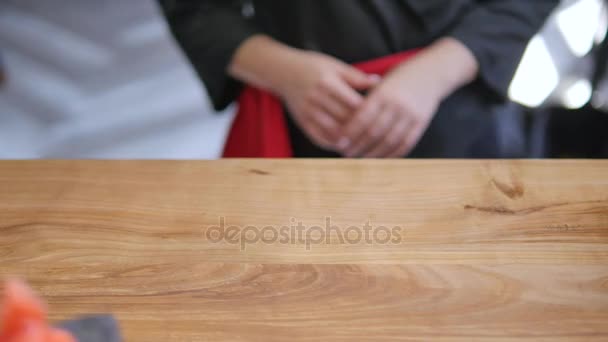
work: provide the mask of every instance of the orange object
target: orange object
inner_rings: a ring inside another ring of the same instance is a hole
[[[45,305],[24,282],[15,279],[5,282],[3,299],[0,308],[0,342],[77,342],[69,333],[50,327],[47,320],[47,311]]]
[[[52,329],[49,334],[47,338],[47,342],[75,342],[75,340],[70,333],[67,332],[63,330],[57,329]]]
[[[293,153],[282,102],[274,94],[249,86],[242,91],[238,101],[239,108],[226,142],[223,154],[223,158],[293,158]],[[416,55],[420,50],[412,50],[353,65],[364,73],[383,75],[389,72],[395,67]]]

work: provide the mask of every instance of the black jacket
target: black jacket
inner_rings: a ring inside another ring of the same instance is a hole
[[[324,52],[350,63],[366,60],[413,48],[427,45],[441,36],[451,36],[457,38],[472,50],[481,65],[481,77],[490,89],[504,96],[528,41],[535,34],[558,1],[554,0],[290,0],[253,0],[256,14],[252,20],[244,19],[241,1],[229,0],[162,0],[163,5],[173,32],[205,83],[216,107],[223,108],[233,100],[234,92],[227,92],[226,66],[238,45],[245,39],[258,32],[264,32],[291,46]]]
[[[263,32],[291,46],[327,53],[349,63],[367,60],[410,49],[428,45],[440,37],[451,36],[463,42],[474,54],[480,65],[480,79],[459,95],[473,98],[456,100],[452,109],[464,108],[468,114],[489,111],[490,100],[494,104],[504,101],[511,80],[529,40],[539,29],[559,0],[252,0],[253,7],[243,6],[244,0],[160,0],[172,31],[205,84],[216,109],[223,109],[234,100],[240,85],[226,74],[226,68],[236,48],[251,35]]]

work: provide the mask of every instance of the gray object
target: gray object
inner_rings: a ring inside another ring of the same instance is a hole
[[[117,321],[111,316],[105,315],[95,316],[85,317],[81,319],[65,322],[58,325],[58,327],[69,331],[80,342],[121,342],[120,331]]]

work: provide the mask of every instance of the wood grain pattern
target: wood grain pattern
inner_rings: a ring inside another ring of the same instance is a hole
[[[0,161],[0,276],[22,274],[49,300],[54,320],[85,313],[112,312],[119,318],[128,341],[240,341],[463,340],[608,340],[608,161],[267,161],[227,160],[211,162],[104,161]],[[208,234],[222,216],[228,225],[265,227],[289,225],[293,218],[308,226],[324,226],[328,217],[339,232],[369,222],[374,226],[403,227],[402,240],[399,244],[364,243],[342,244],[333,239],[307,247],[298,241],[248,244],[245,250],[234,244],[210,241]]]

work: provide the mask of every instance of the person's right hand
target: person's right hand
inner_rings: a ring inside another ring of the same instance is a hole
[[[301,129],[306,133],[313,142],[323,148],[335,151],[339,150],[339,145],[348,144],[344,139],[343,132],[343,126],[364,102],[364,97],[356,90],[367,90],[381,81],[378,76],[366,74],[345,63],[330,56],[319,53],[301,50],[289,64],[289,68],[280,77],[280,81],[276,90],[285,102],[292,116]]]
[[[326,149],[338,151],[350,144],[345,140],[343,128],[365,100],[356,90],[367,90],[380,82],[380,77],[366,74],[335,58],[324,54],[292,48],[265,35],[256,35],[244,41],[234,54],[228,70],[232,76],[245,82],[270,91],[280,96],[287,106],[295,121],[314,143]]]

